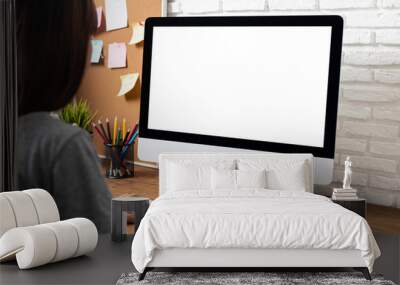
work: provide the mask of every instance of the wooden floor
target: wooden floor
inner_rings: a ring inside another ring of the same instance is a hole
[[[154,199],[158,197],[158,170],[156,169],[135,166],[135,177],[123,179],[106,179],[108,185],[114,197],[121,196],[138,196],[147,197],[151,199]],[[400,234],[400,209],[391,208],[377,205],[368,204],[367,209],[367,220],[374,232],[377,232],[391,234]]]

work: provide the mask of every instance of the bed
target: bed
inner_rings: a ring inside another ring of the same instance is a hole
[[[156,268],[211,267],[236,268],[242,270],[246,268],[295,267],[351,267],[362,271],[365,277],[369,280],[373,267],[374,260],[379,257],[380,252],[369,226],[364,218],[334,203],[330,199],[313,193],[313,156],[308,154],[162,154],[159,161],[160,177],[160,197],[152,202],[135,235],[132,245],[132,261],[136,269],[141,273],[138,279],[143,279],[147,271]]]

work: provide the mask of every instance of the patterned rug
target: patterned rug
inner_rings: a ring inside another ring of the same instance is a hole
[[[123,274],[115,285],[134,285],[138,284],[143,285],[150,284],[165,285],[163,284],[180,285],[189,284],[238,285],[254,284],[281,285],[313,284],[342,285],[358,284],[379,285],[396,285],[392,281],[384,280],[382,276],[378,275],[372,275],[373,281],[366,280],[361,273],[357,272],[277,272],[188,272],[148,272],[144,280],[138,281],[139,273],[133,273]]]

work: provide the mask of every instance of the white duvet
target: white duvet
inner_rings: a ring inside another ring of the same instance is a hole
[[[381,254],[366,220],[354,213],[332,202],[327,198],[322,196],[304,192],[248,189],[236,191],[220,191],[215,193],[192,191],[184,191],[168,193],[153,201],[139,227],[132,244],[132,261],[136,269],[141,273],[152,258],[155,249],[176,248],[261,248],[342,249],[359,249],[367,267],[372,271],[374,260]]]

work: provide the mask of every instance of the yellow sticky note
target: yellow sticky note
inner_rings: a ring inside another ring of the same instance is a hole
[[[119,92],[117,96],[122,96],[129,92],[129,91],[133,89],[138,79],[139,75],[138,73],[130,73],[132,74],[128,74],[120,76],[121,82],[121,86]]]
[[[137,44],[143,41],[144,39],[144,26],[139,23],[135,23],[132,27],[132,37],[129,43],[129,45],[132,45]]]

